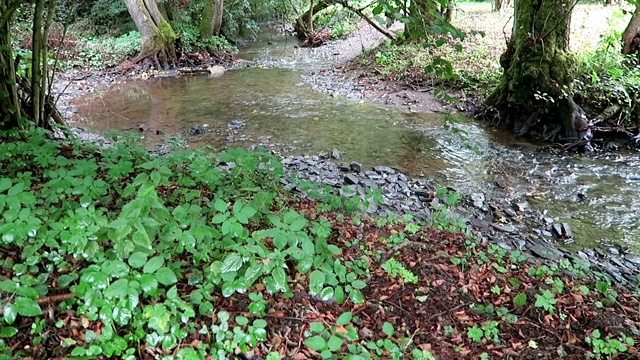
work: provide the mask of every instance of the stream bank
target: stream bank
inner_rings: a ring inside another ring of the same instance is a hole
[[[525,250],[537,257],[555,260],[576,255],[590,262],[594,267],[602,269],[618,280],[635,280],[640,259],[628,253],[627,247],[612,244],[579,250],[565,250],[554,245],[572,242],[576,231],[568,222],[552,217],[527,200],[532,191],[511,193],[480,184],[476,188],[462,189],[452,186],[464,194],[461,204],[451,214],[463,220],[488,241],[494,241],[504,248]],[[388,105],[393,111],[387,117],[400,117],[399,110],[419,116],[425,112],[443,111],[451,108],[439,102],[430,92],[403,89],[392,83],[371,83],[354,73],[336,68],[365,49],[371,49],[382,37],[366,26],[351,39],[333,42],[321,48],[309,49],[294,48],[295,42],[289,38],[277,38],[283,43],[289,57],[281,57],[280,48],[272,45],[266,49],[267,55],[247,56],[237,63],[255,67],[255,72],[266,66],[270,74],[293,68],[304,70],[301,79],[314,90],[327,94],[335,103],[335,114],[353,111],[351,104],[369,100]],[[254,144],[267,147],[276,153],[282,153],[287,170],[297,172],[300,178],[312,180],[332,186],[346,195],[351,192],[362,193],[365,186],[376,186],[382,191],[385,203],[376,209],[371,209],[373,214],[384,216],[387,210],[397,213],[410,213],[419,218],[426,218],[434,205],[438,205],[441,199],[434,195],[437,185],[450,184],[446,179],[432,180],[438,175],[431,171],[416,172],[385,167],[369,168],[375,165],[395,165],[385,161],[376,161],[376,155],[368,155],[367,164],[361,165],[356,162],[363,154],[333,144],[353,158],[341,155],[339,160],[300,145],[292,151],[316,155],[286,155],[290,149],[287,145],[255,139]],[[216,134],[202,123],[198,127],[208,136],[213,134],[229,146],[250,146],[251,135],[247,134],[245,124],[251,124],[251,119],[230,119],[223,121],[223,130]],[[120,77],[102,76],[96,73],[74,82],[76,96],[110,84],[128,91],[131,80]],[[295,104],[294,99],[281,96],[280,103],[302,107],[309,105],[308,99]],[[411,154],[419,161],[439,162],[437,158],[419,157],[424,148],[419,148]],[[452,160],[469,161],[463,157],[474,157],[471,153],[455,151]],[[316,113],[305,108],[299,112],[312,118],[310,123],[318,122]],[[162,140],[164,136],[151,134],[160,130],[151,127],[143,136]],[[512,153],[502,154],[502,148],[490,148],[499,156],[507,157]],[[420,146],[439,147],[439,143],[427,141]],[[284,85],[277,78],[265,86]],[[185,135],[191,141],[201,141],[203,137]],[[170,95],[176,89],[169,83],[165,86]],[[464,172],[458,182],[471,181]],[[140,124],[130,122],[128,126],[137,131]],[[328,134],[340,140],[337,131],[333,129]],[[275,102],[273,115],[282,114]],[[243,79],[240,73],[230,72],[237,79]],[[316,134],[324,125],[319,124],[312,132]],[[265,85],[249,81],[251,87]],[[239,103],[238,107],[246,107],[253,103]],[[414,132],[410,125],[405,124],[408,132]],[[73,107],[66,107],[68,114],[73,112]],[[346,134],[348,127],[338,131]],[[223,87],[227,94],[230,87]],[[285,131],[293,132],[293,126]],[[158,104],[167,102],[159,99]],[[68,100],[75,95],[71,92]],[[218,81],[231,81],[224,78]],[[423,130],[418,127],[416,133]]]

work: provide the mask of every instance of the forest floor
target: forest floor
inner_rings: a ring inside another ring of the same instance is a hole
[[[352,211],[358,208],[358,198],[341,198],[326,194],[315,200],[306,199],[305,192],[287,191],[278,180],[283,171],[277,159],[266,154],[236,149],[214,154],[190,149],[152,157],[135,139],[124,137],[109,148],[98,149],[84,142],[70,146],[31,132],[26,139],[0,139],[1,165],[9,176],[0,180],[0,204],[8,204],[0,224],[3,234],[0,288],[4,305],[0,359],[122,358],[127,359],[351,359],[586,359],[595,358],[638,359],[640,336],[638,293],[614,284],[569,258],[546,266],[517,250],[510,251],[480,240],[475,231],[445,215],[456,199],[429,189],[421,192],[433,207],[432,222],[426,225],[395,216],[369,218]],[[306,183],[306,191],[322,192]]]

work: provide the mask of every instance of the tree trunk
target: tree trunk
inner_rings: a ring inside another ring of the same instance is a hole
[[[159,10],[155,0],[124,0],[128,10],[142,38],[142,47],[139,56],[133,61],[138,62],[142,60],[150,59],[158,69],[164,69],[175,65],[176,58],[175,47],[175,42],[177,37],[171,26]]]
[[[14,57],[12,49],[12,42],[10,28],[10,20],[19,3],[18,1],[0,0],[0,15],[2,19],[0,22],[0,78],[5,81],[0,81],[0,129],[4,130],[18,128],[22,116],[20,99],[18,95]]]
[[[224,8],[224,0],[210,0],[206,3],[202,18],[200,28],[200,36],[203,38],[210,38],[215,35],[219,36],[222,25]]]
[[[553,136],[549,136],[547,140],[555,140],[557,134],[562,130],[561,140],[581,140],[585,132],[586,120],[581,108],[573,102],[571,86],[576,65],[574,56],[568,51],[571,13],[575,4],[575,0],[514,0],[515,14],[512,35],[506,51],[501,55],[500,62],[504,70],[501,82],[487,99],[485,111],[493,110],[497,111],[495,120],[511,128],[519,135],[525,135],[534,130],[546,130],[554,127]]]
[[[622,40],[623,44],[622,53],[626,55],[633,54],[639,54],[640,46],[640,5],[637,5],[631,19],[622,36]]]
[[[296,33],[296,37],[303,40],[308,38],[313,32],[313,15],[314,15],[332,5],[335,1],[325,1],[321,0],[316,3],[315,6],[312,2],[310,9],[296,19],[293,25],[294,29]]]

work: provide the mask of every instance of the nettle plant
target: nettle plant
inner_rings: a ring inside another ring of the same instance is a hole
[[[66,326],[83,335],[77,339],[65,339],[64,346],[71,349],[71,356],[136,358],[140,341],[155,349],[157,358],[177,353],[179,358],[197,358],[208,355],[222,360],[237,349],[247,351],[266,339],[266,322],[260,318],[268,312],[263,293],[254,290],[258,283],[268,294],[289,293],[292,271],[307,277],[311,295],[327,300],[363,302],[364,272],[339,260],[340,248],[327,242],[333,230],[326,219],[310,221],[303,214],[285,206],[280,180],[284,172],[278,159],[266,153],[233,148],[218,154],[195,150],[176,151],[163,155],[150,154],[135,137],[119,135],[115,143],[105,148],[84,144],[64,144],[47,140],[44,131],[28,132],[28,141],[0,142],[0,164],[6,177],[0,178],[0,242],[12,255],[0,260],[5,279],[0,285],[5,304],[0,325],[0,337],[10,339],[18,333],[16,322],[19,317],[33,318],[34,345],[43,340],[44,319],[40,299],[65,294],[58,307],[74,314],[79,321],[63,320],[55,326]],[[250,302],[245,316],[232,316],[216,309],[215,293],[225,297],[242,296],[246,293]],[[187,349],[180,346],[193,333],[211,340]],[[0,339],[0,352],[20,356],[9,348],[6,341]],[[334,204],[358,208],[357,204],[343,198]],[[197,318],[214,319],[209,325]]]

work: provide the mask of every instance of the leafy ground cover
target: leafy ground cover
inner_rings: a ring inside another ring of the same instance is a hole
[[[448,90],[457,90],[459,97],[470,101],[474,107],[479,105],[499,81],[502,71],[499,61],[511,32],[514,10],[510,8],[500,12],[492,11],[490,2],[460,2],[457,7],[452,24],[467,34],[463,41],[450,39],[446,42],[432,41],[410,44],[387,44],[364,54],[346,68],[364,69],[362,77],[371,81],[386,80],[417,90],[425,91],[442,86]],[[577,4],[572,15],[571,50],[576,53],[579,65],[575,87],[576,97],[593,118],[612,104],[627,109],[621,118],[628,122],[636,119],[630,114],[635,107],[637,71],[620,53],[620,41],[621,35],[630,17],[617,6],[606,6],[591,4]]]
[[[91,145],[47,140],[43,132],[31,131],[26,138],[4,134],[0,139],[0,187],[1,281],[0,358],[226,359],[230,358],[279,359],[410,359],[511,358],[534,359],[638,358],[638,293],[614,285],[602,275],[591,273],[579,263],[566,260],[553,264],[537,264],[518,251],[510,252],[485,242],[463,223],[447,218],[447,208],[457,202],[458,195],[445,190],[432,193],[433,217],[428,225],[392,215],[374,219],[358,215],[368,202],[359,198],[341,198],[312,183],[301,184],[309,199],[284,190],[279,181],[284,172],[278,158],[261,152],[232,149],[220,153],[180,149],[161,155],[148,153],[136,138],[120,134],[113,146],[101,149]]]

